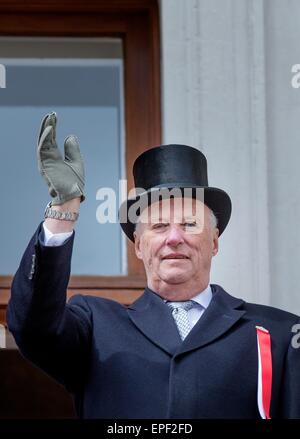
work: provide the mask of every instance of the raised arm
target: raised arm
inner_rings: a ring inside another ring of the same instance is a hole
[[[84,298],[76,295],[66,306],[66,293],[69,280],[74,233],[61,245],[54,247],[45,246],[43,228],[41,223],[29,243],[13,280],[11,298],[8,305],[7,318],[8,325],[22,353],[33,362],[62,383],[71,391],[80,385],[80,377],[84,376],[84,370],[87,366],[91,333],[91,317],[89,308]],[[65,141],[63,158],[56,144],[56,114],[52,113],[44,118],[39,135],[37,152],[39,169],[47,184],[52,198],[49,215],[56,218],[47,217],[45,221],[48,230],[55,234],[74,231],[75,219],[70,220],[66,212],[78,215],[80,202],[84,200],[84,167],[77,139],[70,135]]]

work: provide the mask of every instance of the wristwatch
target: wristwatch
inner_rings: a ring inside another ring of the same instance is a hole
[[[44,218],[50,218],[60,220],[72,221],[76,221],[78,219],[79,215],[79,213],[75,212],[62,212],[52,209],[51,200],[47,205],[44,214]]]

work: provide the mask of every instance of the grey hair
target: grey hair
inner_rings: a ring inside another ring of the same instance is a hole
[[[213,229],[217,228],[218,224],[218,221],[216,216],[212,210],[210,208],[211,224],[211,228]]]

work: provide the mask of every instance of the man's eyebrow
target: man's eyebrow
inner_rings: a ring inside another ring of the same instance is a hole
[[[188,216],[183,218],[182,220],[185,221],[192,220],[196,220],[199,218],[194,215],[192,216]]]
[[[178,222],[183,223],[187,221],[196,221],[198,218],[198,220],[201,219],[195,216],[188,216],[180,219],[176,219]],[[170,222],[170,219],[165,217],[150,217],[150,222]],[[171,218],[172,220],[174,220],[174,219],[174,218]]]
[[[152,222],[154,221],[165,222],[169,222],[170,220],[170,218],[156,217],[150,217],[150,221]]]

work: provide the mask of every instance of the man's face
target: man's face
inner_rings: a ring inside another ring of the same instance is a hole
[[[146,271],[148,286],[158,293],[174,291],[180,292],[185,290],[194,293],[201,291],[208,285],[212,257],[218,252],[218,229],[212,227],[211,210],[199,200],[188,198],[180,199],[176,199],[165,200],[154,203],[142,212],[135,234],[135,249],[137,257],[143,261]]]

